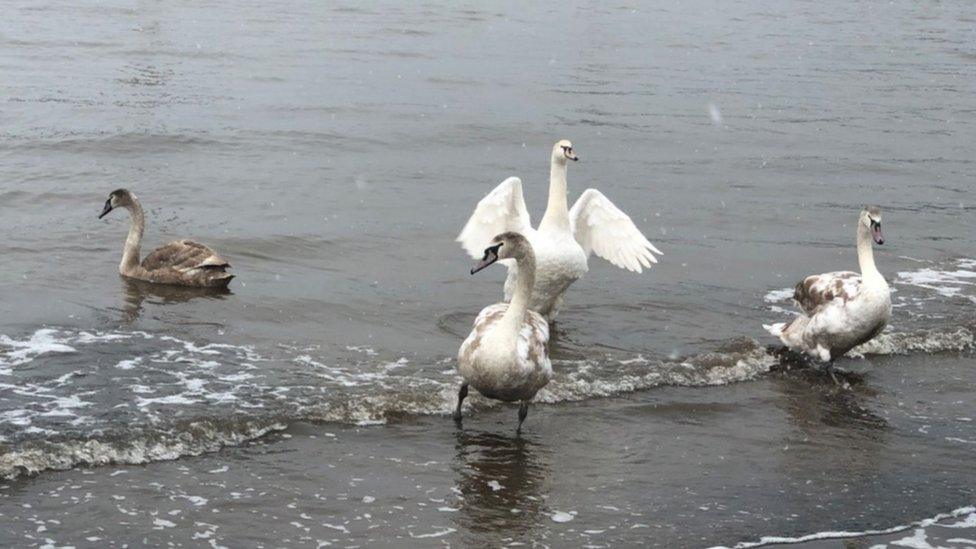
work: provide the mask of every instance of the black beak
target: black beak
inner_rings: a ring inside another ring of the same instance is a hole
[[[98,219],[102,218],[106,215],[113,210],[113,208],[111,204],[111,199],[107,199],[105,203],[104,207],[101,213],[101,214],[98,215]]]
[[[574,161],[574,162],[579,161],[579,157],[576,155],[574,155],[569,158]]]
[[[474,274],[496,262],[498,259],[498,251],[502,244],[487,248],[485,251],[483,259],[480,261],[471,269],[470,274],[474,275]]]

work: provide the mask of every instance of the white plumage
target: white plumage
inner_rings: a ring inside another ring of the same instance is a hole
[[[795,286],[794,299],[803,312],[789,323],[779,323],[763,326],[790,348],[826,362],[832,362],[856,346],[871,340],[883,330],[891,316],[890,287],[875,266],[871,240],[882,245],[881,212],[877,207],[863,209],[859,217],[857,235],[857,248],[861,274],[845,270],[807,277]]]
[[[568,160],[577,160],[569,141],[556,142],[552,152],[548,207],[538,229],[533,229],[523,196],[521,179],[514,177],[507,178],[480,201],[456,240],[472,257],[478,258],[491,238],[504,231],[519,232],[527,238],[535,251],[537,270],[530,306],[551,321],[556,317],[564,291],[587,272],[588,257],[592,252],[619,267],[640,273],[658,261],[654,254],[662,255],[660,251],[646,239],[630,218],[597,189],[585,190],[570,211],[567,207],[566,169]],[[510,300],[517,282],[517,270],[512,262],[506,262],[510,272],[505,284],[505,299]]]
[[[515,232],[506,232],[495,237],[483,254],[483,258],[472,274],[499,260],[514,260],[521,271],[521,278],[510,303],[497,303],[484,308],[476,318],[472,331],[459,348],[458,371],[464,381],[459,392],[454,418],[460,422],[462,402],[467,395],[469,385],[488,398],[511,402],[520,402],[519,429],[527,414],[528,404],[538,391],[548,383],[553,374],[548,353],[549,330],[547,321],[538,313],[527,308],[535,275],[535,258],[531,245],[525,237]]]

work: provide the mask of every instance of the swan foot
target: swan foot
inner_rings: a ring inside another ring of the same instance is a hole
[[[844,386],[838,379],[835,374],[835,368],[834,370],[833,360],[827,363],[825,368],[827,372],[831,377],[835,385]]]
[[[518,434],[520,434],[522,425],[527,416],[528,412],[528,407],[529,405],[527,401],[522,401],[519,408],[518,415],[519,420],[516,432]]]
[[[462,414],[461,412],[463,400],[467,397],[468,393],[468,384],[462,384],[458,392],[458,401],[457,406],[453,414],[453,418],[456,423],[460,425],[462,418]]]

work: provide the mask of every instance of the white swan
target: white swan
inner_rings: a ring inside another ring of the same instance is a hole
[[[532,246],[524,236],[513,232],[506,232],[495,237],[485,251],[482,259],[471,271],[471,275],[499,260],[510,259],[515,261],[520,271],[519,279],[510,303],[497,303],[484,308],[477,317],[472,332],[459,348],[458,369],[464,381],[459,391],[454,419],[460,422],[462,405],[470,385],[486,397],[509,402],[520,401],[518,433],[528,411],[528,404],[538,391],[548,383],[553,375],[547,347],[549,336],[548,323],[541,315],[527,308],[535,277],[535,258]]]
[[[584,191],[571,210],[567,209],[567,162],[578,160],[569,141],[561,139],[552,149],[548,206],[538,229],[532,229],[522,192],[521,180],[515,176],[506,179],[479,202],[457,239],[470,256],[477,259],[487,243],[494,235],[508,231],[521,233],[529,240],[536,254],[537,273],[529,307],[551,320],[555,319],[564,293],[569,286],[587,272],[587,259],[592,252],[619,267],[640,273],[657,261],[654,255],[662,253],[645,238],[629,217],[600,192],[594,189]],[[517,269],[508,261],[509,274],[505,284],[505,299],[510,300],[516,287]]]
[[[851,349],[874,338],[884,329],[891,316],[891,303],[889,286],[875,265],[871,240],[880,245],[884,242],[881,230],[881,210],[877,207],[867,207],[860,212],[857,230],[857,252],[861,273],[846,271],[827,273],[808,277],[795,286],[794,299],[803,312],[791,322],[763,326],[773,335],[778,337],[790,349],[802,352],[827,363],[828,372],[836,380],[831,363]]]

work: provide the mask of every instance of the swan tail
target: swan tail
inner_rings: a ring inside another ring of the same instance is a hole
[[[803,338],[802,337],[803,331],[809,319],[808,317],[801,315],[791,321],[771,324],[763,326],[770,334],[780,339],[782,343],[791,349],[800,351],[804,350]]]
[[[211,287],[218,288],[225,288],[230,284],[231,280],[235,278],[235,275],[225,272],[220,272],[220,273],[210,277],[207,285]]]
[[[767,324],[763,324],[763,328],[773,336],[778,338],[782,336],[783,331],[786,326],[786,322],[779,322],[781,323]]]

